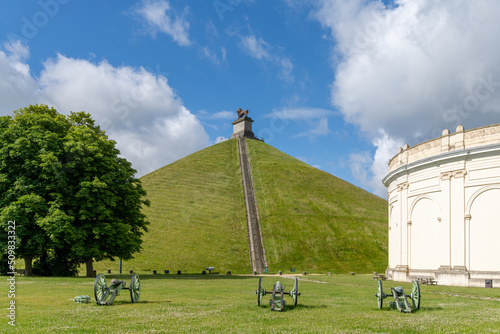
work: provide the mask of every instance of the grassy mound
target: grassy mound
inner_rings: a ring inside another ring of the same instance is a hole
[[[384,271],[387,265],[387,202],[328,173],[321,171],[285,154],[260,141],[248,140],[249,151],[268,264],[270,272],[285,271],[295,267],[298,272],[363,272]],[[241,183],[236,140],[229,140],[198,152],[149,174],[141,178],[152,205],[144,210],[151,223],[149,231],[143,238],[143,251],[130,261],[124,261],[123,270],[133,269],[137,271],[158,270],[199,272],[209,266],[214,266],[218,272],[251,273],[248,249],[245,209]],[[119,262],[103,261],[94,265],[99,272],[109,268],[116,272]]]
[[[310,166],[266,144],[256,141],[248,141],[254,183],[258,204],[263,236],[269,267],[284,271],[292,267],[301,271],[326,272],[357,272],[367,273],[375,271],[383,272],[387,266],[387,205],[386,201],[330,174]]]
[[[240,175],[237,146],[236,141],[227,141],[202,150],[144,176],[141,180],[152,205],[144,210],[151,224],[148,233],[143,236],[143,251],[132,260],[123,262],[123,270],[157,270],[162,272],[167,268],[171,273],[175,270],[200,272],[208,266],[213,266],[220,272],[231,270],[237,272],[247,272],[250,265],[246,229],[246,216]],[[99,270],[113,268],[115,273],[118,267],[118,262],[103,261],[94,265]]]

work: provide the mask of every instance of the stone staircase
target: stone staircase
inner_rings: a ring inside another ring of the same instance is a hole
[[[238,137],[238,147],[241,175],[242,183],[245,203],[247,216],[247,227],[249,244],[250,262],[251,260],[252,271],[260,274],[264,273],[265,268],[267,264],[260,225],[256,198],[253,184],[252,175],[246,140],[244,137]]]

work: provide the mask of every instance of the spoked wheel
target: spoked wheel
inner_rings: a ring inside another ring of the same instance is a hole
[[[411,295],[412,304],[413,310],[419,310],[420,306],[420,299],[421,299],[419,283],[418,281],[414,281],[413,283]]]
[[[294,306],[297,306],[298,301],[298,297],[300,294],[298,290],[298,278],[295,278],[295,282],[294,287],[292,291],[292,297],[294,301]]]
[[[94,287],[94,291],[96,302],[99,303],[102,299],[107,289],[105,276],[102,274],[98,274],[95,280]]]
[[[261,304],[262,293],[261,289],[262,291],[261,283],[262,277],[259,277],[259,281],[258,290],[256,292],[258,296],[258,306],[262,305]]]
[[[377,297],[378,307],[380,309],[382,309],[383,305],[383,298],[384,300],[383,291],[382,282],[380,279],[378,282],[378,287],[376,297]]]
[[[129,288],[132,302],[134,303],[139,301],[141,285],[140,287],[140,279],[138,275],[137,274],[133,274],[131,280],[130,286]]]

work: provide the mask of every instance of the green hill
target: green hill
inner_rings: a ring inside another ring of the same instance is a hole
[[[255,140],[247,140],[268,265],[271,272],[286,271],[293,267],[299,272],[351,272],[366,273],[376,271],[384,271],[387,265],[387,202],[328,173],[321,171],[285,154],[266,144]],[[229,140],[210,147],[157,170],[141,178],[152,205],[144,210],[151,224],[148,232],[143,238],[143,251],[130,261],[124,261],[123,270],[141,271],[145,270],[199,272],[209,266],[214,266],[218,272],[251,273],[250,266],[244,201],[243,197],[236,140]],[[103,261],[95,264],[96,270],[101,271],[109,268],[116,272],[118,268],[118,262]]]

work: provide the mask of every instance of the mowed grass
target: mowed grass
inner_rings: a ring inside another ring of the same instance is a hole
[[[249,151],[267,259],[268,263],[274,268],[280,268],[284,271],[291,266],[296,267],[302,271],[347,273],[353,272],[357,273],[384,272],[387,266],[387,202],[382,199],[330,174],[308,165],[264,143],[253,140],[248,140]]]
[[[387,265],[387,202],[326,172],[321,171],[287,155],[267,144],[254,140],[247,140],[268,265],[270,272],[286,271],[294,267],[298,272],[331,273],[359,273],[384,272]],[[148,233],[143,236],[143,251],[133,259],[123,263],[123,271],[133,270],[162,272],[167,268],[171,273],[177,271],[199,273],[208,266],[214,266],[218,272],[251,273],[249,258],[245,208],[241,182],[237,144],[236,140],[229,140],[200,151],[142,177],[143,186],[147,191],[151,206],[143,210],[151,223]],[[97,270],[111,269],[117,273],[119,266],[118,261],[104,261],[94,264]]]
[[[143,251],[132,260],[123,261],[123,270],[149,270],[192,271],[199,273],[208,266],[216,267],[217,271],[251,272],[250,267],[246,226],[246,216],[242,190],[236,141],[228,141],[210,147],[157,170],[141,178],[144,187],[147,191],[151,206],[143,209],[151,224],[148,231],[143,237]],[[111,269],[117,273],[119,266],[119,261],[104,261],[94,264],[97,270]]]
[[[258,277],[251,276],[197,275],[168,275],[157,276],[141,274],[141,294],[139,303],[131,304],[128,290],[123,291],[112,306],[98,306],[93,302],[89,304],[77,304],[69,299],[79,295],[86,294],[92,297],[94,280],[90,278],[62,278],[16,277],[16,328],[7,325],[8,285],[5,277],[1,277],[0,289],[4,291],[4,295],[0,300],[4,314],[0,327],[1,332],[34,333],[498,333],[500,326],[500,289],[495,289],[431,286],[421,286],[421,309],[415,313],[405,314],[388,308],[390,297],[384,301],[384,308],[380,311],[376,305],[376,281],[372,280],[370,275],[316,275],[298,276],[300,296],[297,307],[292,307],[292,298],[285,296],[288,305],[283,312],[272,312],[267,303],[269,295],[264,297],[264,306],[257,306],[257,295]],[[263,276],[263,287],[269,291],[277,280],[281,281],[288,292],[293,286],[293,279],[287,277]],[[384,281],[384,291],[389,292],[390,287],[400,285],[409,292],[412,284]],[[130,276],[107,275],[108,282],[113,278],[120,278],[130,282]]]

